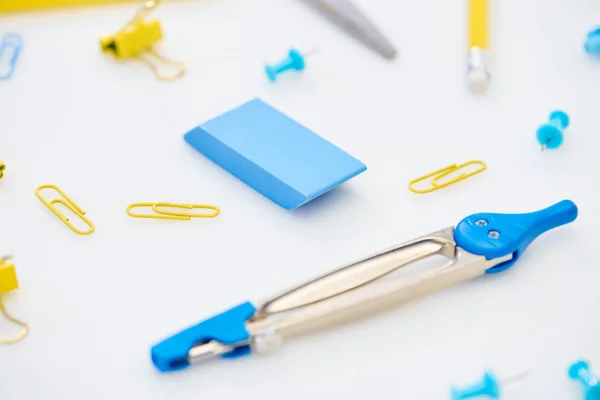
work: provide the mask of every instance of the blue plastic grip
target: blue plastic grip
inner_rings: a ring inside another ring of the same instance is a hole
[[[575,220],[578,214],[577,206],[571,200],[564,200],[550,207],[536,212],[521,214],[508,214],[478,213],[465,218],[455,228],[454,237],[456,244],[467,251],[491,259],[513,254],[513,259],[489,269],[485,273],[496,273],[504,271],[512,266],[520,257],[532,241],[545,232],[562,225],[567,224]]]
[[[255,313],[256,309],[250,302],[246,302],[178,333],[153,346],[151,350],[151,358],[153,363],[160,372],[169,372],[187,368],[190,364],[187,360],[190,349],[195,346],[211,340],[215,340],[226,345],[242,342],[249,339],[250,335],[244,325]],[[232,352],[220,356],[224,358],[235,358],[247,355],[251,353],[250,345],[237,348]]]

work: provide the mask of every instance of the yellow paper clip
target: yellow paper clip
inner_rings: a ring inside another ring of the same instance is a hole
[[[18,288],[19,287],[14,264],[7,262],[12,258],[8,256],[0,258],[0,312],[6,319],[22,328],[18,334],[8,338],[0,338],[0,345],[13,344],[23,339],[28,334],[29,328],[27,324],[13,317],[7,312],[2,299],[2,296]]]
[[[460,165],[453,164],[409,182],[408,187],[412,192],[419,194],[423,194],[432,192],[448,186],[463,180],[484,171],[488,167],[483,161],[477,160],[473,160]],[[442,183],[439,183],[440,180],[470,165],[479,165],[480,167],[473,171],[466,173],[462,173],[456,177]],[[423,189],[418,189],[414,188],[414,185],[433,177],[430,187]]]
[[[35,192],[36,195],[45,206],[51,211],[64,223],[73,231],[78,234],[83,235],[91,234],[95,229],[94,224],[85,216],[85,212],[75,203],[60,189],[54,185],[46,184],[38,187]],[[81,219],[89,227],[86,231],[81,230],[72,224],[70,220],[54,205],[56,204],[60,204],[67,208]],[[52,189],[59,193],[64,198],[56,198],[49,201],[42,197],[41,193],[39,192],[44,189]]]
[[[164,81],[169,81],[182,77],[186,71],[186,67],[184,63],[168,59],[156,52],[153,46],[163,38],[161,26],[159,20],[154,20],[148,21],[144,19],[147,15],[160,4],[160,0],[149,0],[124,27],[114,35],[105,37],[100,40],[101,48],[103,52],[111,54],[119,59],[139,59],[145,63],[150,67],[157,79]],[[157,64],[152,58],[177,69],[177,71],[170,75],[164,75],[160,74]]]
[[[127,207],[126,211],[131,217],[138,218],[163,219],[176,220],[190,220],[193,218],[212,218],[217,217],[220,213],[220,209],[217,207],[212,205],[196,204],[180,204],[163,202],[151,203],[142,203],[133,203]],[[208,213],[178,212],[176,211],[163,210],[160,208],[168,208],[183,209],[192,211],[196,209],[212,210],[214,212]],[[140,207],[151,207],[154,214],[136,214],[131,210]]]
[[[4,171],[6,168],[5,164],[1,161],[0,162],[0,178],[2,178],[4,174]]]

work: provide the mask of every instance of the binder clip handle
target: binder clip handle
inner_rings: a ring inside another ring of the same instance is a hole
[[[559,226],[567,224],[575,220],[578,215],[578,208],[571,200],[564,200],[545,209],[531,213],[519,214],[505,214],[483,213],[474,214],[462,220],[455,229],[454,238],[457,245],[469,252],[484,256],[489,259],[505,256],[512,253],[513,259],[489,269],[485,273],[496,273],[504,271],[512,266],[520,257],[532,241],[542,234]]]

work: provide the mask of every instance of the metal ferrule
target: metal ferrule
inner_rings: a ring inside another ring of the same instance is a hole
[[[491,72],[489,66],[489,54],[488,50],[476,47],[474,47],[469,50],[468,56],[467,73],[469,74],[473,71],[483,71],[485,74],[488,80],[491,80]]]

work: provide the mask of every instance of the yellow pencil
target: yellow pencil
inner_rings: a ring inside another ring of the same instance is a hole
[[[467,0],[469,3],[469,42],[468,65],[468,82],[471,89],[480,92],[485,90],[490,82],[491,76],[488,63],[489,51],[489,23],[488,0]]]
[[[75,6],[89,6],[96,5],[113,4],[134,2],[134,0],[0,0],[0,13],[7,13],[27,11],[47,9],[46,10],[58,9]]]

